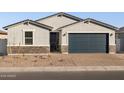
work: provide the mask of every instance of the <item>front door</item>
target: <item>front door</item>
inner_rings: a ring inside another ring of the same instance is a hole
[[[59,52],[59,32],[50,32],[50,51],[53,52]]]

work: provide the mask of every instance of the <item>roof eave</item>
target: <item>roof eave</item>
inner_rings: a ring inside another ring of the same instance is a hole
[[[116,31],[120,29],[116,27],[108,24],[94,19],[88,18],[83,20],[85,21],[83,22],[87,21],[98,24],[99,25],[103,26]]]
[[[0,34],[5,35],[7,35],[7,32],[3,31],[0,31]]]
[[[8,25],[3,27],[4,31],[5,30],[14,25],[19,24],[24,22],[28,22],[30,20],[28,19],[21,21]]]
[[[27,19],[29,20],[26,20],[12,24],[7,26],[3,27],[3,29],[7,30],[8,28],[14,25],[24,23],[28,22],[32,24],[34,24],[38,26],[40,26],[49,30],[52,30],[53,28],[53,27],[45,25],[46,24],[42,24],[38,22],[31,20]]]
[[[78,21],[82,21],[83,19],[80,18],[67,13],[61,12],[57,13],[56,13],[52,15],[42,18],[36,20],[34,21],[38,21],[49,18],[50,17],[58,15],[62,15],[73,19]]]
[[[54,28],[52,27],[47,25],[34,21],[31,20],[32,23],[36,23],[36,25],[38,25],[42,27],[49,29],[47,30],[52,30]]]

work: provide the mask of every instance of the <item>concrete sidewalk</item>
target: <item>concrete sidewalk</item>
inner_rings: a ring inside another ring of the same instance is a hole
[[[124,71],[124,66],[69,66],[71,67],[67,66],[69,67],[2,67],[0,68],[0,72],[51,72],[54,71],[52,72],[66,71]]]

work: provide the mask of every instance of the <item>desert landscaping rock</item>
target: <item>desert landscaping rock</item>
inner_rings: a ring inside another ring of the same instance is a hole
[[[48,67],[50,66],[55,67],[53,66],[57,67],[62,66],[60,67],[73,66],[124,66],[124,54],[52,54],[48,55],[10,55],[2,57],[1,55],[0,60],[0,67]],[[104,69],[108,69],[110,68],[106,68]],[[92,69],[91,67],[90,69]],[[114,70],[114,67],[113,68]]]

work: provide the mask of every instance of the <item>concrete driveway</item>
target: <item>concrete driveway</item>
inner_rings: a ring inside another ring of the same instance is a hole
[[[48,55],[12,55],[1,57],[0,58],[0,67],[40,67],[44,66],[42,67],[53,66],[51,67],[58,66],[124,66],[124,54],[50,54]]]

